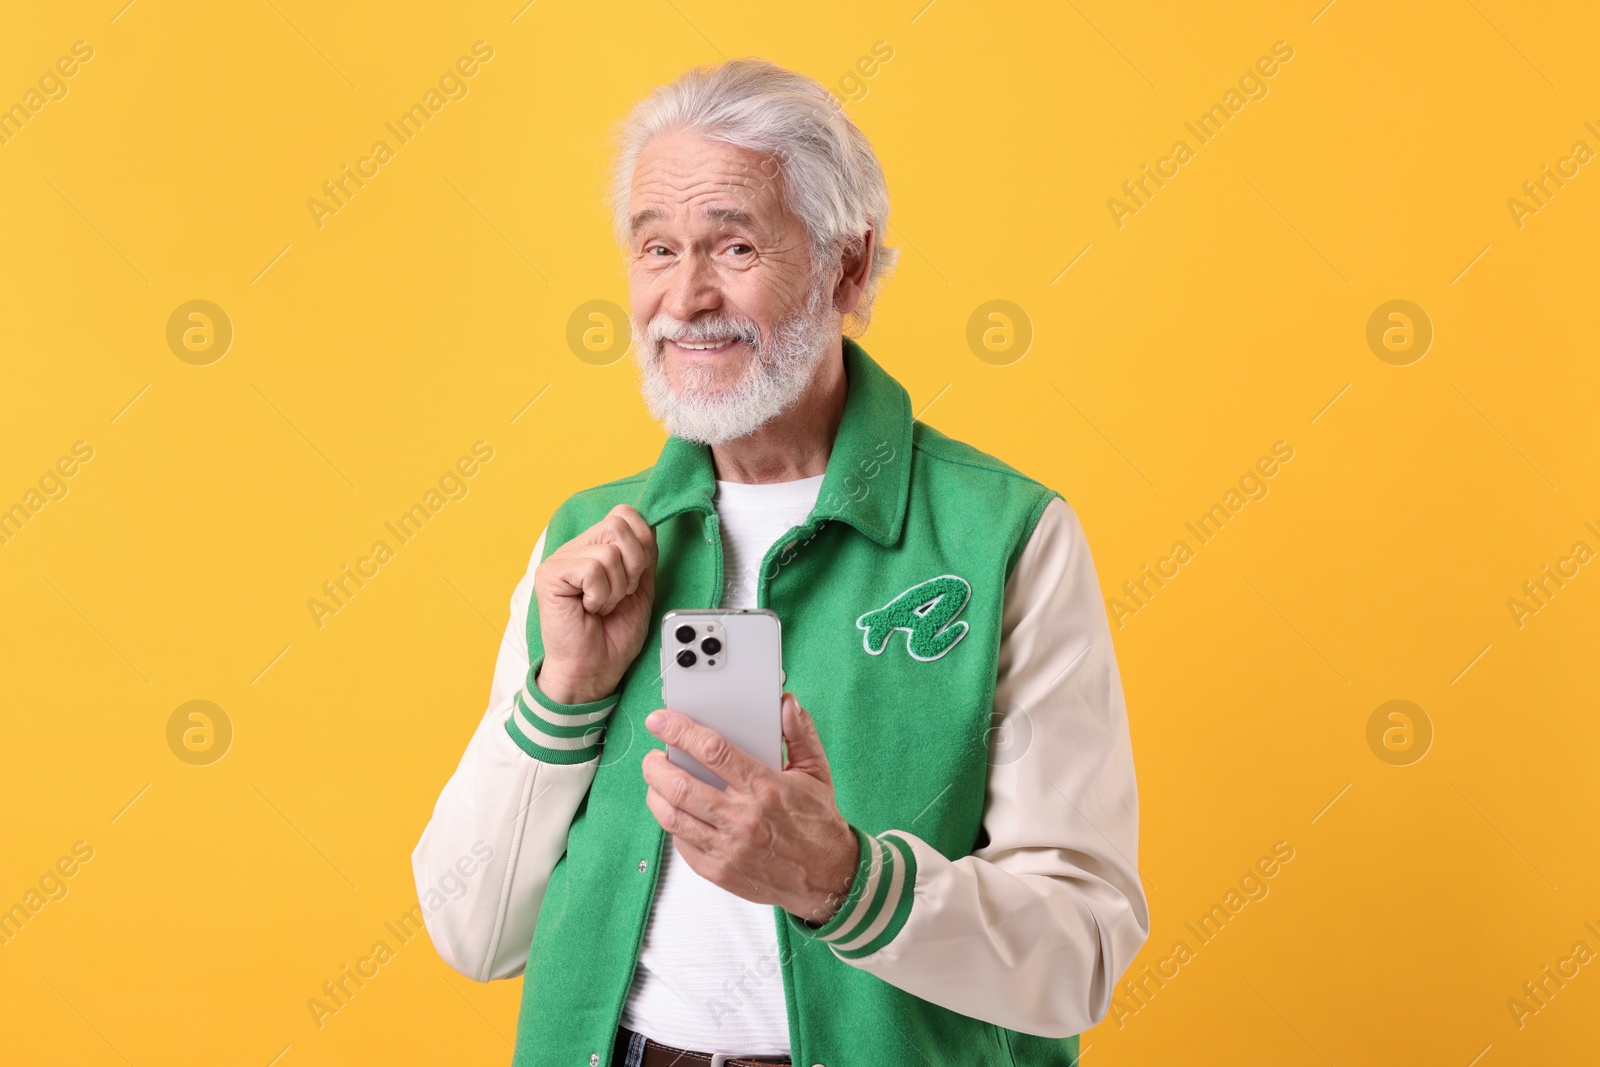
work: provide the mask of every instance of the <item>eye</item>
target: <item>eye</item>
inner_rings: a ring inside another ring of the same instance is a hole
[[[737,243],[729,246],[729,251],[742,255],[754,252],[753,246],[742,243]],[[743,248],[746,251],[740,254],[735,251]]]
[[[656,244],[646,248],[646,256],[650,255],[658,251],[664,252],[670,255],[670,251],[664,245]]]

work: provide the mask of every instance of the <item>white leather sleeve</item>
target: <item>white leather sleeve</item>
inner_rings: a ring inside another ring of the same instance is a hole
[[[513,977],[524,971],[541,901],[551,873],[565,850],[570,822],[595,776],[598,760],[566,765],[539,762],[521,750],[505,728],[517,693],[523,688],[529,663],[526,630],[535,569],[542,559],[545,534],[541,533],[526,571],[511,597],[509,622],[499,648],[488,707],[457,768],[442,791],[412,857],[413,872],[426,927],[439,954],[451,968],[478,982]]]
[[[840,958],[932,1003],[1014,1030],[1055,1038],[1082,1033],[1107,1015],[1116,983],[1148,937],[1151,922],[1137,867],[1137,793],[1127,714],[1104,605],[1085,534],[1073,510],[1059,498],[1048,504],[1006,587],[995,708],[1006,713],[992,736],[983,824],[989,841],[971,855],[952,861],[911,833],[888,829],[877,838],[897,837],[915,856],[914,898],[904,925],[889,943],[867,955]]]

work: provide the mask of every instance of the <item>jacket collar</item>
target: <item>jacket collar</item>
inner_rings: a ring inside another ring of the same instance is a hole
[[[843,521],[880,544],[889,546],[898,542],[909,496],[912,423],[910,400],[906,390],[851,338],[843,338],[843,358],[848,384],[846,404],[819,493],[807,526],[833,520]],[[692,509],[709,514],[714,511],[715,477],[710,448],[669,435],[644,488],[637,510],[653,526]]]

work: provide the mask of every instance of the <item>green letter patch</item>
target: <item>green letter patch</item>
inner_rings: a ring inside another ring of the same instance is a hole
[[[952,575],[944,575],[920,583],[903,592],[883,607],[866,613],[859,617],[856,624],[864,633],[863,646],[870,655],[881,655],[895,630],[906,630],[908,652],[916,660],[925,662],[941,658],[965,636],[969,625],[964,621],[954,621],[970,599],[971,587],[965,579]]]

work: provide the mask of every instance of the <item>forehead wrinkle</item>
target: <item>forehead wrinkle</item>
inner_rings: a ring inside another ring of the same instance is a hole
[[[635,181],[635,195],[640,201],[665,200],[692,203],[716,196],[727,196],[742,203],[752,202],[762,192],[751,180],[724,175],[708,175],[701,169],[665,175],[643,174]]]
[[[772,235],[782,228],[777,221],[763,220],[760,205],[753,204],[749,199],[730,192],[730,186],[711,180],[704,180],[691,187],[678,188],[669,186],[669,192],[648,181],[641,182],[636,196],[641,210],[634,213],[634,232],[649,223],[693,216],[709,228],[722,229],[744,226]]]
[[[771,158],[756,152],[728,148],[714,151],[709,159],[687,158],[681,153],[654,151],[647,147],[634,173],[631,218],[638,220],[630,228],[635,239],[646,224],[679,220],[691,221],[690,216],[713,232],[738,223],[713,217],[715,212],[742,211],[751,219],[749,224],[774,246],[769,251],[786,252],[803,248],[806,242],[795,240],[797,223],[776,188],[776,174],[764,173],[761,167]]]
[[[676,155],[650,153],[649,149],[634,174],[633,193],[635,199],[646,204],[653,200],[683,201],[689,203],[722,193],[739,202],[749,204],[764,193],[763,186],[772,184],[771,180],[753,169],[747,161],[730,157],[727,152],[716,153],[710,160],[689,160]]]
[[[737,150],[725,146],[722,150],[714,149],[689,159],[685,154],[662,151],[652,151],[653,145],[642,153],[638,163],[638,170],[659,170],[675,177],[696,177],[704,173],[720,171],[731,174],[748,175],[752,169],[749,160],[759,156],[755,151]]]

